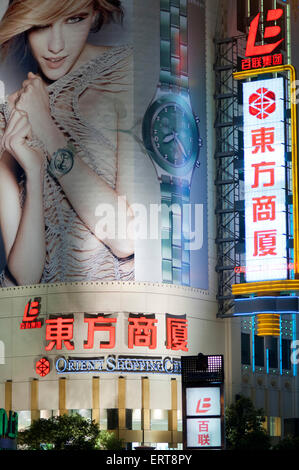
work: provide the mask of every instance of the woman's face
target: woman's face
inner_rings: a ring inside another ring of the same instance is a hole
[[[53,23],[45,26],[37,26],[31,29],[28,33],[28,39],[32,52],[40,67],[44,75],[50,80],[54,81],[60,78],[74,68],[85,47],[87,38],[96,15],[92,5],[80,11],[75,15],[61,18]]]

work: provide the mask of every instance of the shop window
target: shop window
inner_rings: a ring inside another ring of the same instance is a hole
[[[151,430],[156,430],[167,431],[168,429],[168,410],[154,409],[156,410],[151,410]]]
[[[250,355],[250,334],[246,333],[241,333],[241,363],[244,365],[249,365],[251,364]]]
[[[157,450],[165,451],[169,449],[169,447],[168,443],[155,443],[151,445],[156,448],[154,449]]]
[[[131,409],[126,409],[126,429],[131,430],[132,430],[132,422],[133,410]]]
[[[118,409],[116,408],[114,409],[107,409],[107,429],[109,430],[113,430],[118,429],[119,425],[118,413]],[[132,430],[132,415],[133,410],[131,409],[126,409],[126,429]]]
[[[100,429],[103,430],[107,430],[108,423],[107,416],[107,410],[105,409],[101,409],[100,412]]]
[[[282,339],[282,369],[287,370],[291,370],[291,340],[287,339]]]
[[[183,428],[182,421],[182,412],[183,411],[179,410],[177,412],[177,429],[178,431],[182,431],[182,426]]]
[[[71,409],[73,410],[69,410],[68,413],[70,416],[75,415],[79,415],[86,419],[91,420],[92,420],[92,410],[90,409]]]
[[[278,368],[278,342],[277,338],[271,338],[270,341],[269,356],[269,367],[270,369],[274,369]]]
[[[134,409],[132,415],[132,429],[135,430],[141,430],[141,409]]]
[[[281,418],[279,417],[270,417],[269,420],[269,433],[271,437],[280,437],[281,435]]]
[[[259,336],[255,335],[254,339],[255,343],[255,366],[260,367],[264,367],[264,338]]]
[[[18,429],[19,431],[23,431],[29,428],[31,424],[31,411],[18,411]]]
[[[59,410],[40,410],[40,418],[45,419],[50,419],[54,417],[59,416]]]
[[[109,430],[113,430],[118,428],[118,409],[116,408],[114,409],[107,409],[107,429]]]

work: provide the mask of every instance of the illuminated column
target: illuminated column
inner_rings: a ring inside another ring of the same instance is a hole
[[[172,441],[169,446],[173,448],[177,446],[177,409],[177,381],[174,377],[172,380],[171,378],[171,410],[169,410],[168,419],[168,428],[170,432],[171,430]]]
[[[66,379],[64,378],[60,378],[59,381],[59,412],[60,416],[66,414],[67,414],[66,405]]]
[[[95,422],[99,424],[100,422],[100,400],[99,396],[100,386],[100,381],[99,377],[93,377],[92,380],[92,418]]]
[[[12,410],[12,382],[11,380],[7,380],[5,383],[5,409],[7,413],[11,410]]]
[[[149,382],[149,378],[147,377],[142,377],[142,401],[141,420],[141,424],[143,436],[143,440],[144,442],[145,432],[150,430],[150,395]]]
[[[40,418],[40,413],[38,404],[39,390],[39,383],[38,379],[33,379],[31,382],[31,422]]]
[[[257,317],[257,335],[260,336],[280,336],[280,315],[278,314],[258,314]]]
[[[125,377],[119,377],[118,380],[118,426],[119,430],[125,430],[126,428],[126,381]]]

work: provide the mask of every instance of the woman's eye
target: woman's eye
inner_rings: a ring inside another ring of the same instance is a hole
[[[85,18],[86,17],[77,16],[76,17],[72,17],[67,20],[67,23],[70,24],[78,23],[84,20]]]
[[[33,30],[39,30],[46,29],[50,27],[50,25],[38,25],[34,26],[30,29]]]

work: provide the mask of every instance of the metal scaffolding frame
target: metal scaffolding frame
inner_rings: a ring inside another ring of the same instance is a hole
[[[233,297],[231,291],[231,285],[240,282],[240,274],[236,273],[235,268],[241,266],[242,248],[244,244],[244,205],[238,201],[243,200],[242,193],[242,180],[237,169],[243,166],[239,154],[239,149],[243,146],[240,142],[240,127],[242,120],[239,110],[238,94],[239,86],[238,82],[233,79],[233,72],[237,71],[238,58],[243,54],[246,35],[231,38],[215,40],[215,88],[216,116],[215,124],[216,142],[215,158],[216,162],[216,211],[215,209],[217,227],[216,232],[217,257],[216,270],[218,274],[218,291],[217,298],[219,307],[218,316],[233,314]]]

